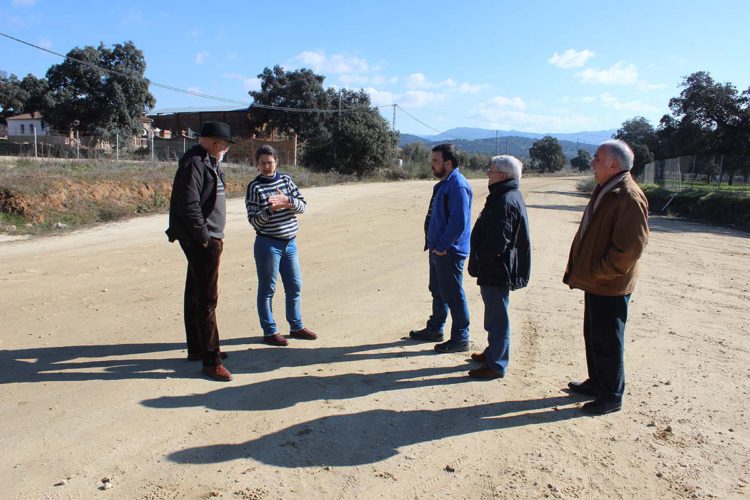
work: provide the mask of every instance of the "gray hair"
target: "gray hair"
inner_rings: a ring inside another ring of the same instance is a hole
[[[491,159],[490,164],[498,172],[506,173],[508,179],[514,179],[521,180],[523,165],[521,161],[515,157],[510,155],[498,155],[500,156],[495,156]]]
[[[621,169],[630,171],[632,169],[634,161],[634,153],[628,144],[621,140],[614,139],[603,142],[599,147],[605,147],[607,150],[618,163]]]

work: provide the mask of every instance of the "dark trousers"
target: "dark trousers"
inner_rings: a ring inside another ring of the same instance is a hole
[[[429,283],[428,288],[432,295],[432,314],[428,320],[426,326],[429,330],[443,332],[449,310],[452,321],[450,340],[460,342],[468,342],[470,321],[468,307],[462,283],[463,271],[465,259],[450,252],[443,256],[439,256],[430,251],[429,260]]]
[[[598,389],[600,397],[607,400],[621,401],[624,391],[625,380],[624,371],[624,336],[630,295],[622,296],[604,296],[585,293],[584,324],[584,335],[589,379],[594,387]]]
[[[184,318],[187,342],[188,355],[201,354],[204,366],[215,366],[221,364],[220,356],[219,337],[215,312],[218,301],[218,281],[220,258],[223,248],[223,241],[211,238],[207,247],[194,243],[179,242],[188,261],[184,300]]]

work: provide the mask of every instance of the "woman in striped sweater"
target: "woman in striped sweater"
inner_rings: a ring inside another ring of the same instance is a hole
[[[296,214],[305,212],[306,203],[290,176],[276,171],[278,156],[274,148],[265,144],[256,150],[255,159],[259,175],[248,184],[245,203],[249,221],[256,233],[254,252],[258,281],[257,306],[264,342],[277,346],[286,346],[289,342],[278,330],[272,311],[272,301],[276,288],[277,276],[281,274],[286,300],[286,318],[290,327],[290,337],[298,339],[315,340],[318,335],[303,326],[301,314],[301,275],[295,239],[298,229]]]

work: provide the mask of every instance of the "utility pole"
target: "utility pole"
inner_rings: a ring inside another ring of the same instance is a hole
[[[496,130],[496,139],[495,144],[496,148],[495,155],[498,155],[499,153],[499,147],[498,143],[499,137],[499,132],[500,131]]]
[[[396,112],[397,104],[393,104],[393,109],[392,128],[394,132],[396,129]]]

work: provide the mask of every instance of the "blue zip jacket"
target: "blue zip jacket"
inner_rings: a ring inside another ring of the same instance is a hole
[[[439,252],[448,251],[462,257],[468,256],[470,245],[472,190],[465,178],[456,167],[447,177],[436,184],[433,191],[432,203],[427,234],[427,249],[431,251],[435,250]]]

